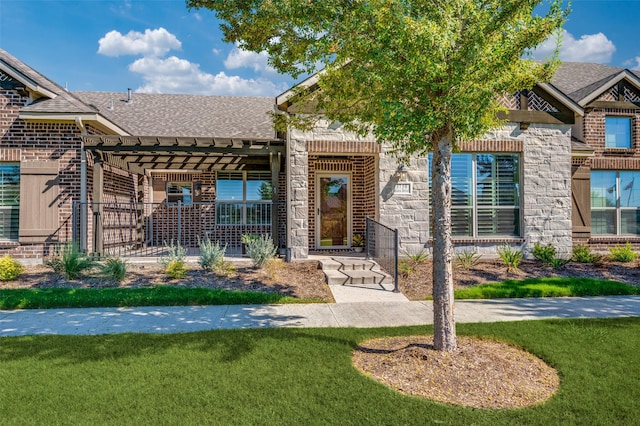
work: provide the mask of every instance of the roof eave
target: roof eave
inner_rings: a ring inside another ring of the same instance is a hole
[[[572,111],[580,116],[584,116],[584,108],[579,104],[574,101],[565,94],[550,83],[538,83],[538,86],[553,96],[560,102]]]
[[[19,118],[26,121],[35,121],[74,122],[78,117],[84,122],[93,122],[97,123],[102,127],[107,129],[117,135],[130,136],[129,132],[128,132],[111,121],[99,114],[85,113],[61,113],[21,111],[19,114]]]
[[[10,75],[17,80],[26,86],[30,90],[42,94],[42,95],[52,99],[58,96],[57,94],[41,86],[36,82],[15,68],[0,59],[0,70]]]

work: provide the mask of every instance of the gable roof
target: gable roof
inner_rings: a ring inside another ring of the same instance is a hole
[[[129,102],[127,93],[117,92],[74,92],[74,95],[109,120],[117,123],[133,135],[150,136],[201,137],[244,139],[271,140],[277,138],[271,114],[275,111],[274,97],[264,97],[214,96],[133,93]]]
[[[556,72],[551,82],[551,84],[577,103],[583,106],[618,81],[625,78],[640,89],[640,72],[602,64],[571,62],[563,62]]]

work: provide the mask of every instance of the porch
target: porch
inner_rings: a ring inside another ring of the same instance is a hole
[[[73,239],[84,251],[101,255],[134,257],[147,256],[161,256],[166,253],[166,245],[179,244],[191,255],[197,254],[199,241],[207,237],[226,246],[228,255],[242,255],[242,235],[271,235],[277,247],[286,247],[286,175],[282,158],[285,143],[281,140],[244,140],[211,138],[83,136],[84,143],[81,200],[73,205]]]

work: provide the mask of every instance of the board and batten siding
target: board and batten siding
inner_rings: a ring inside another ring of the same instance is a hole
[[[589,238],[591,231],[590,179],[590,169],[587,167],[574,167],[572,169],[572,229],[574,238]]]
[[[20,194],[19,243],[43,243],[51,240],[52,236],[56,235],[59,227],[58,199],[59,195],[59,162],[55,160],[37,160],[33,161],[23,161],[20,165]]]

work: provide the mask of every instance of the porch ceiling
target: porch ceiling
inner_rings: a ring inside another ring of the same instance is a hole
[[[284,140],[252,140],[225,138],[177,137],[119,136],[82,136],[86,149],[109,164],[118,168],[142,175],[145,171],[157,169],[168,170],[199,170],[203,171],[222,170],[248,170],[264,166],[269,166],[271,154],[284,152]]]

